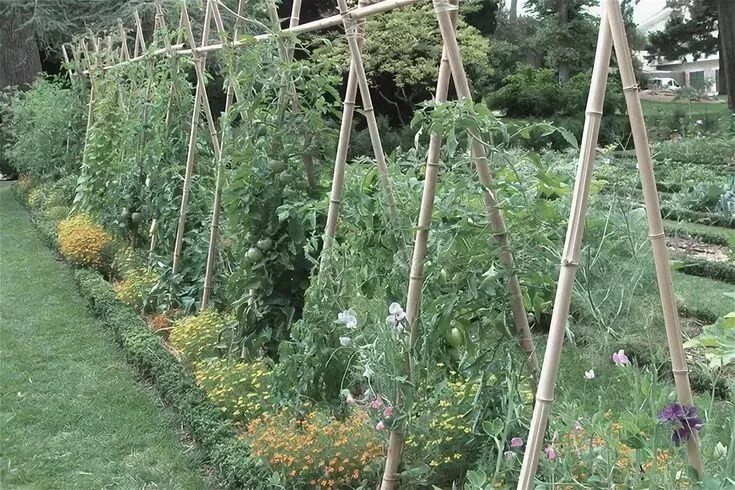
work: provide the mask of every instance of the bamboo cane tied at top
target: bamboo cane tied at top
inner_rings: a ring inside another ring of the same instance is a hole
[[[594,158],[598,139],[612,46],[612,40],[606,13],[603,11],[598,38],[595,59],[586,109],[586,113],[569,219],[547,344],[536,395],[536,400],[526,445],[518,489],[527,490],[533,488],[535,474],[544,439],[549,414],[551,409],[565,331],[572,295],[583,235]]]
[[[520,346],[527,358],[527,367],[534,377],[537,373],[539,367],[534,343],[532,337],[518,277],[516,273],[514,260],[510,247],[506,224],[496,196],[492,189],[494,187],[493,180],[488,164],[485,147],[475,129],[471,128],[467,131],[471,140],[471,151],[481,186],[486,213],[489,219],[493,236],[499,248],[501,264],[510,272],[507,286],[510,293],[510,304],[514,326],[519,339]],[[447,49],[455,87],[460,98],[468,102],[472,101],[467,78],[449,12],[455,8],[446,0],[433,0],[441,33]]]
[[[366,74],[363,62],[361,46],[357,42],[356,33],[360,27],[347,16],[348,10],[346,0],[337,0],[338,6],[344,22],[345,33],[349,46],[352,60],[353,60],[364,113],[366,120],[378,171],[379,178],[388,203],[388,213],[392,224],[396,230],[400,227],[394,188],[390,178],[372,101]]]
[[[179,272],[181,263],[183,239],[191,183],[196,155],[196,140],[204,88],[203,80],[199,76],[206,62],[206,53],[195,57],[195,65],[201,65],[196,68],[197,74],[197,83],[194,100],[188,144],[186,166],[182,190],[181,202],[174,248],[172,269],[174,274]],[[202,35],[202,46],[208,42],[211,17],[210,0],[207,0]],[[187,32],[191,29],[186,6],[181,4],[181,17],[184,24],[188,26]]]
[[[223,131],[219,149],[220,158],[216,162],[215,190],[212,211],[212,218],[203,290],[200,309],[204,311],[208,306],[212,291],[216,262],[217,244],[221,211],[221,199],[223,182],[224,164],[222,160],[227,132]],[[230,116],[231,107],[235,93],[235,82],[231,80],[226,82],[226,95],[224,113],[224,122],[228,123]],[[213,15],[219,36],[223,44],[227,43],[226,34],[218,6],[212,3]],[[235,24],[233,30],[233,39],[237,39],[244,0],[238,0]]]
[[[423,282],[423,273],[429,233],[432,221],[432,215],[440,166],[440,154],[442,142],[442,135],[438,130],[431,133],[430,137],[422,196],[415,238],[409,278],[406,306],[407,323],[410,327],[410,349],[412,350],[418,338],[418,322],[416,321],[420,307]],[[395,487],[398,479],[397,475],[404,443],[404,435],[400,427],[391,431],[381,487],[383,489],[390,489]],[[438,104],[446,102],[451,73],[447,49],[443,45],[434,100]],[[410,354],[406,353],[405,368],[411,379],[411,363]],[[456,28],[457,11],[452,12],[453,24]],[[400,403],[401,395],[399,391],[396,395],[396,404]],[[451,3],[457,4],[455,0]]]
[[[351,59],[349,69],[345,95],[343,99],[343,109],[333,172],[329,206],[323,239],[323,249],[321,253],[320,273],[326,269],[329,251],[334,240],[343,192],[345,171],[353,120],[356,104],[356,97],[358,88],[357,75],[354,60]],[[362,50],[365,33],[365,20],[359,20],[354,31],[359,49]],[[363,5],[361,1],[358,5]]]
[[[641,181],[652,249],[673,375],[679,403],[690,406],[693,400],[675,297],[671,272],[653,166],[642,108],[620,5],[619,0],[606,0],[603,4],[608,16],[630,122]],[[700,477],[704,475],[698,436],[695,431],[687,442],[687,449],[689,464],[694,467]]]

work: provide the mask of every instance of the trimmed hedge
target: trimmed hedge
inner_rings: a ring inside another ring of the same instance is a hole
[[[687,257],[680,259],[683,265],[680,267],[680,271],[686,274],[691,275],[709,278],[731,284],[735,284],[735,266],[730,262],[716,262],[701,258]]]
[[[194,378],[164,345],[162,340],[133,309],[117,300],[113,287],[97,272],[86,269],[75,269],[74,276],[82,295],[88,300],[90,310],[102,320],[124,352],[127,361],[155,386],[162,399],[176,411],[192,437],[200,446],[206,456],[206,463],[215,470],[217,483],[222,488],[255,490],[269,488],[270,471],[259,461],[251,458],[249,445],[239,437],[231,420],[227,419],[217,407],[208,400],[206,394],[196,383]],[[56,230],[53,222],[40,217],[41,213],[31,214],[31,220],[44,242],[56,249]],[[16,195],[22,204],[27,207],[26,197],[16,188]]]
[[[666,222],[665,227],[667,236],[672,237],[690,237],[707,244],[723,246],[730,246],[730,242],[727,235],[713,231],[702,230],[689,228],[685,225],[673,224]]]
[[[714,226],[719,226],[729,228],[735,228],[735,219],[729,219],[722,215],[715,213],[701,212],[680,208],[675,208],[668,204],[661,204],[662,216],[666,219],[696,223]]]
[[[248,445],[238,437],[231,421],[225,418],[221,411],[208,400],[204,391],[197,386],[194,378],[163,345],[160,337],[150,329],[134,310],[118,301],[111,285],[98,273],[85,269],[76,269],[75,276],[81,292],[89,301],[89,306],[93,313],[101,318],[123,350],[128,361],[155,385],[162,399],[175,408],[195,441],[199,443],[207,455],[210,463],[217,468],[218,483],[225,488],[245,488],[249,489],[266,488],[265,483],[271,474],[257,461],[250,458]]]

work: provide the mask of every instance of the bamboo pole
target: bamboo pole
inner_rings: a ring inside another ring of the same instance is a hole
[[[419,0],[383,0],[374,4],[351,10],[348,14],[349,20],[355,21],[367,18],[399,8],[411,5]],[[168,48],[163,48],[152,51],[147,55],[156,56],[171,53],[182,56],[220,50],[226,47],[221,43],[204,45],[185,49],[185,45],[180,42]],[[342,16],[338,14],[326,18],[302,24],[291,28],[285,29],[281,32],[297,35],[337,26],[343,22]],[[275,33],[268,33],[254,36],[246,40],[237,40],[232,43],[232,47],[248,46],[252,41],[263,41],[274,37]],[[129,60],[112,66],[103,67],[104,70],[114,69],[124,65],[142,60],[144,56],[135,56]]]
[[[501,264],[509,270],[508,287],[510,294],[510,305],[516,332],[519,337],[519,345],[526,355],[528,368],[535,377],[538,371],[538,362],[525,308],[519,281],[515,271],[514,259],[510,249],[507,229],[498,200],[493,191],[493,179],[488,164],[485,148],[475,129],[468,130],[471,140],[471,151],[480,182],[483,188],[483,199],[493,236],[499,247]],[[447,49],[455,87],[459,97],[469,102],[472,100],[468,82],[449,12],[457,8],[450,5],[447,0],[433,0],[442,36]]]
[[[440,154],[442,142],[441,132],[435,131],[431,133],[427,157],[424,184],[413,250],[406,303],[406,320],[410,329],[410,350],[412,351],[418,337],[417,320],[420,307],[423,282],[424,265],[430,228],[432,223],[432,215],[440,166]],[[402,428],[395,428],[391,431],[381,487],[388,490],[396,487],[398,479],[397,475],[404,443],[404,436]],[[443,46],[436,87],[435,102],[439,104],[446,102],[451,73],[447,48]],[[411,364],[410,353],[406,355],[406,371],[411,378]],[[456,10],[452,16],[453,25],[456,29]],[[396,397],[396,405],[401,404],[400,391]],[[452,4],[456,5],[456,0],[453,0]]]
[[[93,123],[93,113],[94,101],[96,94],[94,77],[92,74],[92,59],[86,43],[86,39],[82,37],[81,44],[81,48],[84,53],[90,75],[90,91],[87,112],[87,120],[82,158],[82,168],[87,169],[87,161],[88,153],[87,149],[88,145],[90,130]],[[97,49],[96,43],[92,42],[95,47],[95,53]]]
[[[612,40],[606,13],[603,9],[598,38],[590,90],[587,103],[586,114],[569,220],[546,350],[536,394],[536,399],[518,486],[518,490],[530,490],[534,485],[534,477],[537,467],[549,415],[554,396],[554,387],[558,373],[562,347],[582,241],[594,158],[597,144],[612,46]]]
[[[644,196],[644,200],[654,261],[674,379],[679,403],[691,406],[693,401],[687,365],[673,287],[671,272],[654,172],[650,154],[650,150],[639,93],[631,58],[631,54],[620,7],[619,0],[607,0],[604,4],[608,17],[628,111]],[[698,436],[695,432],[688,441],[687,446],[689,464],[695,468],[700,478],[703,476],[703,463],[701,457]]]
[[[130,55],[127,44],[127,38],[124,26],[121,19],[117,19],[118,26],[118,30],[120,35],[121,41],[121,45],[120,56],[123,61],[127,61],[130,59]]]
[[[219,154],[216,164],[216,171],[215,192],[212,213],[212,218],[203,291],[200,309],[204,310],[208,307],[213,285],[214,274],[216,263],[217,242],[219,233],[219,226],[221,211],[221,199],[223,180],[223,169],[222,156],[224,152],[225,138],[224,132],[220,141]],[[212,6],[216,28],[223,44],[227,42],[224,27],[218,7],[215,2]],[[226,86],[225,115],[225,121],[227,121],[235,93],[234,82],[230,81]],[[233,31],[233,39],[237,39],[240,19],[243,7],[244,0],[238,0],[237,15]]]
[[[340,13],[343,15],[345,32],[354,65],[364,113],[366,120],[378,171],[379,177],[387,199],[390,219],[395,227],[399,227],[399,220],[394,188],[390,179],[374,109],[372,102],[362,56],[362,47],[358,42],[356,34],[360,27],[349,18],[346,0],[337,0]]]
[[[143,33],[142,25],[140,17],[136,8],[133,13],[136,25],[136,34],[134,46],[134,57],[138,57],[140,52],[141,56],[145,55],[146,49],[146,45]]]
[[[332,245],[336,232],[337,221],[343,192],[344,176],[356,102],[356,96],[358,87],[357,76],[354,59],[351,59],[343,105],[341,123],[333,173],[328,211],[323,240],[323,248],[321,256],[320,271],[324,270],[329,250]],[[355,32],[358,48],[362,49],[365,31],[365,21],[359,21]]]
[[[204,80],[199,75],[203,70],[206,60],[206,53],[196,57],[194,63],[197,73],[197,83],[188,144],[186,168],[182,190],[181,204],[175,241],[172,268],[174,274],[178,273],[181,265],[183,237],[184,233],[190,188],[196,155],[196,142],[198,125],[204,89]],[[211,10],[209,6],[209,0],[207,2],[202,37],[202,45],[206,45],[208,41],[211,18]],[[191,28],[185,4],[182,4],[182,18],[190,32]]]

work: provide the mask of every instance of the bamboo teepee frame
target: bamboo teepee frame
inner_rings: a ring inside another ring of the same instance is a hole
[[[185,48],[180,39],[172,46],[167,39],[165,48],[147,50],[139,18],[136,14],[136,34],[132,58],[129,54],[124,29],[120,28],[121,38],[119,62],[100,67],[109,70],[158,55],[193,56],[197,80],[188,144],[188,149],[177,231],[173,254],[173,270],[176,274],[180,269],[189,193],[196,156],[196,138],[200,115],[204,112],[213,146],[217,176],[202,306],[207,307],[211,295],[222,186],[222,160],[224,138],[220,139],[207,97],[205,72],[207,52],[226,48],[235,48],[245,44],[234,35],[231,41],[226,38],[216,0],[206,0],[201,44],[197,45],[185,5],[181,6],[180,25],[186,33],[189,47]],[[300,0],[295,0],[288,28],[281,31],[297,34],[343,24],[350,51],[350,65],[325,231],[322,264],[335,238],[357,91],[360,93],[381,184],[386,194],[391,222],[397,225],[399,220],[395,195],[388,171],[362,59],[362,47],[365,19],[393,9],[413,4],[418,0],[385,0],[369,5],[360,1],[357,8],[349,9],[345,0],[337,0],[339,15],[298,26]],[[509,270],[509,289],[514,323],[531,371],[536,372],[537,361],[518,280],[508,242],[507,231],[497,198],[492,190],[493,183],[484,146],[476,129],[469,130],[471,138],[471,154],[483,191],[483,197],[493,236],[499,247],[501,263]],[[407,319],[410,329],[410,341],[412,348],[418,339],[418,323],[425,256],[440,163],[439,156],[442,142],[441,133],[431,134],[426,170],[426,176],[408,284]],[[451,76],[459,99],[472,102],[455,32],[457,6],[448,0],[433,0],[443,42],[443,50],[439,70],[435,100],[440,103],[446,101]],[[395,488],[403,443],[403,432],[398,428],[391,433],[382,489]],[[233,97],[239,98],[235,85],[229,84],[227,89],[226,112],[230,109]],[[214,19],[220,38],[220,44],[209,44],[209,32]],[[272,38],[278,32],[253,36],[257,42]],[[157,26],[164,24],[161,9],[157,4]],[[92,75],[91,57],[87,54],[88,65],[85,73]],[[407,375],[411,375],[410,355],[406,360]],[[293,46],[286,46],[287,57],[292,56]],[[99,49],[99,41],[94,40],[95,54]],[[93,99],[90,103],[90,122]],[[151,225],[152,234],[157,223]]]
[[[549,415],[553,401],[565,329],[581,247],[596,145],[598,138],[611,51],[614,46],[626,101],[642,185],[649,232],[675,384],[679,404],[692,405],[692,395],[682,341],[659,202],[644,119],[624,24],[618,0],[603,0],[603,9],[587,108],[571,210],[548,340],[518,486],[518,490],[534,489],[534,480]],[[702,477],[703,469],[697,433],[687,441],[688,461]]]

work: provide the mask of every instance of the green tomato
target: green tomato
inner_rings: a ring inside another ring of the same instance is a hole
[[[256,246],[257,244],[257,248],[262,249],[260,250],[266,251],[270,250],[273,246],[274,242],[271,238],[263,238],[265,239],[258,240]]]
[[[250,247],[246,254],[247,259],[252,262],[256,262],[261,260],[263,258],[263,254],[261,250],[259,248],[255,247]]]
[[[439,279],[441,284],[446,284],[448,280],[448,274],[445,268],[442,268],[439,273]]]
[[[255,234],[251,233],[247,233],[245,237],[246,242],[254,245],[255,244],[257,243],[259,239],[258,238]]]
[[[269,170],[270,169],[273,173],[278,173],[282,172],[286,169],[286,165],[285,162],[277,160],[273,160],[268,163]]]
[[[284,172],[279,175],[279,180],[281,184],[285,185],[289,184],[293,182],[294,178],[291,174]]]
[[[133,212],[131,215],[131,219],[133,223],[139,223],[141,219],[141,213],[139,212]]]
[[[122,208],[120,215],[121,219],[125,219],[129,217],[129,213],[128,208]]]
[[[445,335],[445,340],[447,344],[455,348],[459,347],[459,346],[463,345],[464,341],[464,333],[460,328],[456,327],[452,327],[450,331]]]
[[[462,356],[461,355],[460,351],[456,347],[452,347],[446,351],[452,361],[460,361]]]

